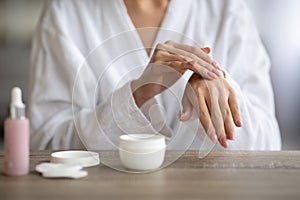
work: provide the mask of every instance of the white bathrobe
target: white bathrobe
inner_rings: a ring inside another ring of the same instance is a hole
[[[31,149],[73,149],[77,148],[98,149],[116,148],[119,135],[126,133],[154,133],[158,131],[168,135],[172,129],[170,147],[179,148],[199,148],[202,140],[195,136],[196,131],[203,135],[203,129],[196,130],[192,127],[179,123],[178,116],[182,94],[189,76],[189,71],[170,89],[151,100],[149,105],[157,105],[153,111],[153,116],[149,115],[149,108],[139,109],[136,105],[132,96],[130,81],[139,77],[147,66],[149,59],[137,32],[127,12],[123,0],[55,0],[46,5],[34,38],[31,61],[30,84],[29,115],[31,122]],[[153,45],[171,40],[201,47],[209,45],[212,49],[212,56],[223,67],[227,74],[227,80],[236,92],[243,122],[243,127],[235,129],[235,140],[230,142],[230,149],[253,150],[279,150],[281,146],[280,134],[275,115],[274,101],[269,72],[270,68],[270,63],[250,13],[242,1],[228,0],[171,0]],[[155,126],[162,124],[159,131]],[[163,124],[161,120],[165,120],[167,124]]]

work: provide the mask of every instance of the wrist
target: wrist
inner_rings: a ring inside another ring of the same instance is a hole
[[[140,107],[146,102],[152,98],[166,89],[165,87],[157,84],[151,83],[145,84],[141,84],[136,80],[131,83],[132,93],[133,93],[133,97],[135,100],[137,106]]]
[[[148,97],[147,96],[144,91],[145,91],[144,86],[139,86],[139,84],[137,80],[131,82],[131,86],[132,94],[136,104],[139,108],[148,100],[151,98]]]

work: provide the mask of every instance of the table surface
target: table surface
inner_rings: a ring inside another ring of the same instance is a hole
[[[261,151],[217,151],[211,152],[205,159],[198,159],[198,151],[188,151],[179,159],[170,166],[155,172],[144,174],[132,174],[116,171],[101,164],[95,167],[86,168],[89,174],[87,177],[75,180],[69,179],[47,179],[43,178],[37,173],[34,170],[35,165],[41,162],[46,162],[50,160],[50,151],[39,151],[30,153],[30,174],[22,177],[8,177],[3,175],[2,171],[0,175],[0,200],[13,199],[82,199],[120,199],[124,200],[131,199],[170,199],[174,200],[179,199],[203,199],[207,200],[212,199],[262,199],[266,200],[271,199],[291,199],[300,200],[300,152],[292,151],[271,152]],[[3,170],[3,152],[0,152],[0,169]]]

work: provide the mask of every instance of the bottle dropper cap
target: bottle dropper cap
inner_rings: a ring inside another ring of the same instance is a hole
[[[25,118],[25,106],[22,101],[22,92],[20,88],[16,87],[14,87],[11,92],[11,96],[10,111],[10,117],[13,119]]]

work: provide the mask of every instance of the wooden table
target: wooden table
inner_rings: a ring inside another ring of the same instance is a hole
[[[6,177],[1,172],[0,179],[0,200],[13,199],[52,199],[81,199],[85,200],[94,199],[102,200],[117,199],[127,200],[128,199],[152,199],[170,199],[174,200],[179,199],[203,199],[207,200],[212,199],[258,199],[271,200],[277,199],[284,200],[291,199],[300,200],[300,152],[260,152],[238,151],[220,151],[212,152],[207,158],[200,160],[197,157],[197,151],[188,151],[178,160],[170,166],[156,172],[147,174],[130,174],[116,171],[103,165],[91,168],[87,168],[89,174],[86,178],[74,180],[66,179],[44,179],[37,173],[33,171],[35,165],[42,161],[49,161],[49,151],[42,151],[40,152],[31,152],[30,158],[31,166],[31,171],[29,175],[22,177]],[[0,152],[0,159],[1,171],[3,168],[3,152]]]

